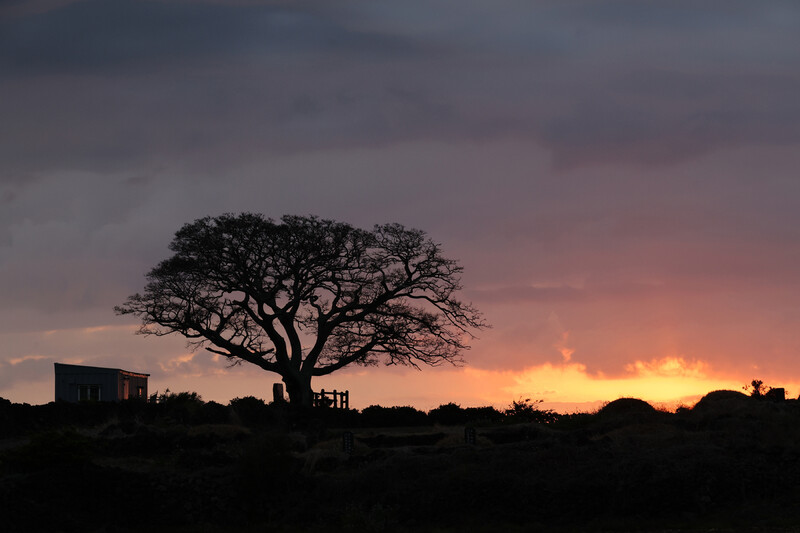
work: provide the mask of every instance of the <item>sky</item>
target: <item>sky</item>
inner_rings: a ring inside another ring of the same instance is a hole
[[[451,401],[463,406],[504,405],[527,397],[564,411],[595,408],[603,402],[627,395],[666,405],[689,404],[712,389],[741,389],[754,378],[800,395],[800,5],[794,1],[508,0],[301,1],[217,0],[8,0],[0,3],[0,397],[35,404],[53,401],[53,362],[103,366],[150,373],[150,391],[192,391],[219,403],[250,395],[268,399],[277,376],[188,349],[183,338],[135,336],[136,318],[115,316],[113,307],[144,287],[145,273],[169,255],[168,244],[180,226],[203,216],[250,211],[277,218],[285,214],[316,215],[367,228],[392,221],[423,230],[464,267],[462,298],[479,308],[493,328],[478,333],[461,366],[418,370],[394,367],[349,368],[315,382],[315,388],[349,389],[352,406],[409,405],[426,410]]]

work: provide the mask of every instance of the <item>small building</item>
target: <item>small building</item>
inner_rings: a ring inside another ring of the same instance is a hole
[[[148,380],[149,374],[138,373],[117,369],[68,364],[54,363],[55,371],[55,401],[61,400],[73,402],[86,401],[117,401],[136,398],[147,399],[148,395]]]

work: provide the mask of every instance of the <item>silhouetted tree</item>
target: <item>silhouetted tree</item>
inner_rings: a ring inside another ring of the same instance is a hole
[[[537,406],[543,402],[541,399],[532,401],[530,398],[526,398],[511,402],[513,403],[504,412],[509,419],[521,421],[543,423],[550,423],[558,419],[558,415],[553,409],[541,409]]]
[[[179,333],[188,338],[191,346],[225,356],[236,365],[244,361],[281,376],[292,404],[310,405],[312,398],[311,380],[352,364],[371,365],[379,363],[412,365],[459,361],[472,330],[486,327],[477,309],[457,299],[462,269],[456,261],[443,257],[439,246],[422,231],[395,224],[377,225],[370,231],[355,228],[348,224],[313,217],[285,216],[278,222],[255,213],[201,218],[180,228],[169,247],[175,254],[149,271],[144,293],[131,295],[115,312],[142,318],[140,333],[156,335]]]
[[[762,380],[758,380],[754,379],[751,383],[743,388],[744,391],[750,390],[750,396],[757,398],[764,396],[767,391],[768,387],[764,384]]]

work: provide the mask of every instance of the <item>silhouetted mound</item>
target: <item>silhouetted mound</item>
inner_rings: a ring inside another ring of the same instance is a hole
[[[654,423],[664,413],[659,413],[655,408],[648,403],[642,400],[634,398],[620,398],[607,404],[598,411],[594,427],[595,431],[602,433],[626,426],[646,424]]]
[[[634,398],[620,398],[607,404],[601,408],[598,414],[603,417],[613,416],[646,415],[656,412],[655,408],[645,401]]]
[[[715,413],[729,411],[738,411],[754,404],[753,399],[741,392],[729,390],[717,390],[706,394],[692,409],[693,412],[704,413]]]

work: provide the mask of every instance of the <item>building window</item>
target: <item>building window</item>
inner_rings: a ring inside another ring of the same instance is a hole
[[[100,393],[101,387],[100,385],[79,385],[79,401],[100,401],[101,397]]]
[[[136,397],[139,398],[143,398],[144,396],[144,387],[142,386],[138,386],[136,392]]]

